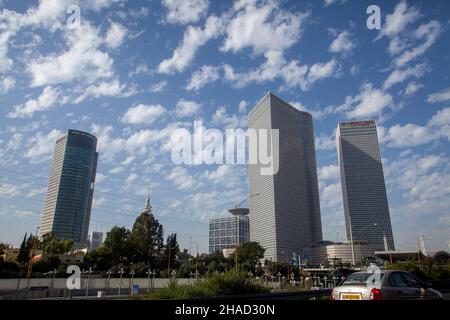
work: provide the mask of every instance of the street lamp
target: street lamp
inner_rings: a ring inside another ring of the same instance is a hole
[[[86,288],[86,292],[85,296],[88,297],[90,282],[90,278],[92,271],[91,266],[88,271],[84,271],[83,269],[83,273],[88,274],[88,279]]]
[[[120,274],[120,280],[119,285],[118,296],[120,296],[122,284],[122,280],[123,274],[124,273],[126,272],[122,269],[124,268],[121,268],[120,271],[117,272]]]
[[[349,217],[350,238],[351,244],[352,262],[352,264],[354,267],[356,263],[355,258],[354,241],[353,236],[352,225],[350,216]],[[374,223],[371,225],[369,225],[358,231],[358,235],[363,231],[373,226],[377,226],[378,223]],[[361,256],[361,251],[360,254]],[[360,249],[360,246],[359,247]]]
[[[235,258],[235,270],[237,275],[238,269],[238,256],[239,236],[239,217],[238,210],[244,202],[255,196],[259,195],[261,193],[255,193],[248,196],[235,205],[236,227],[236,239]]]

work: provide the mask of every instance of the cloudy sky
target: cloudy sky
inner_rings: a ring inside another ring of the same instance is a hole
[[[310,111],[314,118],[323,231],[325,240],[344,240],[344,218],[334,134],[337,122],[350,119],[373,119],[377,120],[396,247],[400,249],[415,249],[420,232],[431,237],[426,243],[432,249],[446,249],[450,236],[450,165],[449,161],[450,121],[450,1],[376,1],[381,8],[382,30],[369,30],[366,26],[368,1],[335,0],[315,1],[246,1],[170,0],[157,1],[105,0],[52,0],[30,1],[0,0],[0,241],[19,244],[24,233],[34,231],[40,220],[55,139],[71,128],[90,132],[97,136],[100,155],[91,230],[108,231],[114,224],[130,227],[144,205],[147,194],[151,193],[154,213],[164,225],[166,233],[177,232],[184,247],[189,248],[190,241],[197,242],[201,251],[207,251],[208,219],[223,214],[247,194],[247,174],[245,165],[174,165],[170,160],[170,133],[177,128],[192,129],[194,120],[201,120],[206,128],[246,128],[246,114],[269,89],[299,109]],[[71,20],[67,10],[72,3],[80,6],[80,20]]]

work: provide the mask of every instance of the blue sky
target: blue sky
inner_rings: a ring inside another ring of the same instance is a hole
[[[450,236],[450,176],[449,151],[450,129],[449,27],[450,5],[449,1],[236,1],[179,0],[149,1],[103,0],[17,1],[0,0],[0,241],[19,244],[25,232],[34,231],[40,220],[55,139],[71,128],[90,132],[98,136],[100,157],[90,231],[107,231],[114,225],[130,226],[144,206],[146,194],[151,193],[154,213],[164,225],[166,233],[177,232],[183,247],[189,248],[190,241],[198,243],[200,251],[207,251],[208,219],[223,214],[247,194],[247,174],[245,165],[174,165],[170,160],[169,134],[176,128],[192,128],[194,120],[201,120],[206,128],[246,128],[246,114],[267,91],[272,91],[298,108],[312,113],[314,120],[323,232],[325,240],[344,240],[344,219],[334,133],[338,121],[369,118],[377,120],[396,248],[415,249],[420,232],[431,237],[426,244],[433,249],[446,249]],[[381,30],[368,30],[366,8],[375,3],[381,8]],[[81,7],[79,25],[68,25],[66,10],[72,3]]]

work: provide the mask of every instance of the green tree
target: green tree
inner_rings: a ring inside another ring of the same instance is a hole
[[[168,259],[170,259],[170,262],[171,268],[176,268],[176,260],[175,258],[179,251],[179,245],[177,239],[177,234],[175,233],[171,233],[167,238],[165,251],[166,261],[169,262]]]
[[[118,264],[122,261],[128,259],[131,254],[131,247],[129,241],[130,232],[127,228],[123,227],[114,226],[106,235],[104,243],[104,248],[110,251],[111,257],[111,261],[113,265]]]
[[[95,250],[88,252],[84,257],[84,262],[88,264],[91,267],[96,270],[108,270],[112,265],[112,253],[110,249],[104,246],[101,247]]]
[[[73,245],[73,240],[61,240],[55,238],[45,242],[44,247],[44,252],[51,255],[62,254],[68,253],[71,249]]]
[[[153,215],[150,210],[141,213],[139,217],[135,220],[130,236],[130,242],[133,248],[134,254],[137,260],[143,262],[154,262],[156,253],[160,251],[163,247],[163,227]]]
[[[18,262],[20,263],[24,263],[28,261],[29,259],[29,250],[27,246],[27,233],[25,233],[23,240],[21,244],[17,259]]]
[[[265,249],[257,242],[248,242],[238,247],[238,262],[243,270],[248,271],[253,271],[254,268],[257,261],[264,256]],[[232,261],[235,261],[235,252],[229,256]]]

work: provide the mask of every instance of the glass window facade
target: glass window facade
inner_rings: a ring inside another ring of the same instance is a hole
[[[65,239],[70,239],[77,243],[85,243],[87,240],[93,196],[93,192],[98,156],[96,150],[97,138],[87,133],[75,130],[69,130],[68,134],[57,141],[52,165],[52,169],[47,192],[40,232],[42,235],[48,232],[53,232],[58,238]]]
[[[209,252],[212,253],[216,251],[221,251],[227,248],[236,248],[236,237],[237,239],[236,230],[237,230],[236,225],[238,221],[239,227],[239,246],[250,241],[249,226],[249,220],[248,216],[238,216],[238,220],[235,216],[231,216],[227,217],[211,219],[209,223]]]

